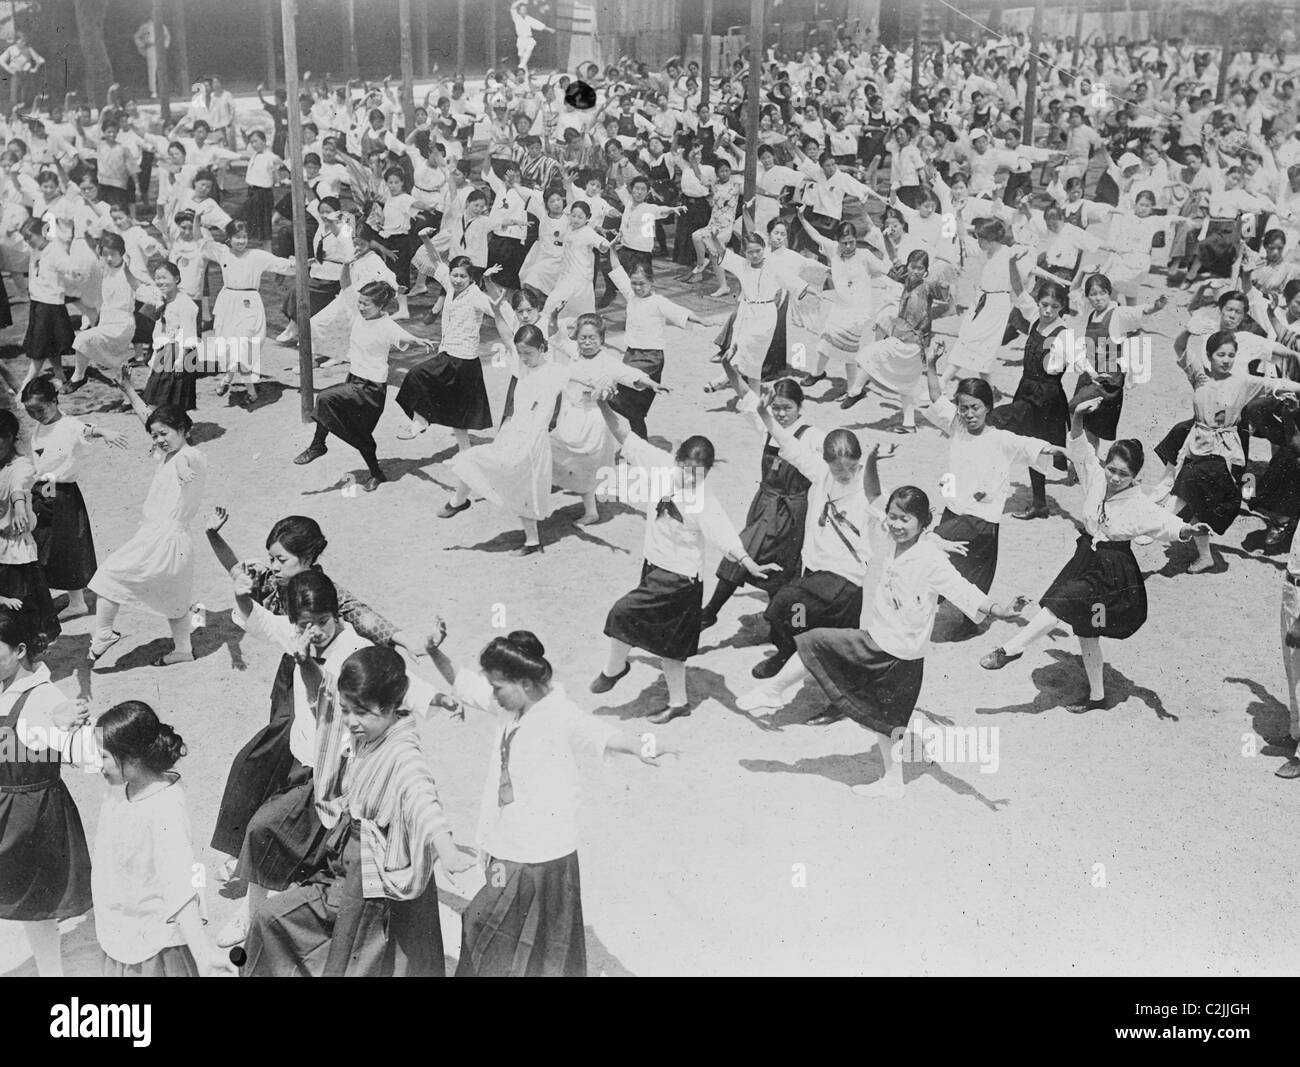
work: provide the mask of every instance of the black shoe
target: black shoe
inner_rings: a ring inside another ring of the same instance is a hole
[[[771,678],[778,674],[789,658],[776,653],[757,664],[751,671],[752,678],[765,679]]]
[[[702,613],[700,627],[701,631],[712,627],[717,624],[718,620],[717,614],[706,611]]]
[[[831,709],[828,710],[805,721],[807,725],[816,726],[824,726],[832,724],[841,720],[845,717],[843,713]]]
[[[1094,699],[1090,697],[1073,702],[1068,705],[1066,710],[1073,714],[1083,714],[1089,711],[1103,709],[1107,707],[1107,702],[1105,697],[1098,699]]]
[[[363,490],[367,492],[373,492],[382,484],[388,480],[383,474],[371,475],[362,485]]]
[[[666,724],[676,718],[690,716],[693,708],[687,704],[678,706],[669,705],[657,713],[648,717],[648,721],[653,724],[660,725]]]
[[[1287,779],[1295,779],[1300,778],[1300,757],[1294,756],[1289,759],[1275,771],[1275,775],[1280,778]]]
[[[1282,549],[1288,539],[1289,525],[1270,524],[1265,533],[1263,544],[1265,549],[1270,551]]]
[[[607,675],[602,671],[589,687],[590,692],[597,694],[602,694],[612,690],[619,680],[629,673],[631,663],[627,663],[621,672],[612,677]]]
[[[848,410],[865,398],[865,391],[854,394],[847,394],[840,400],[840,407],[845,410]]]
[[[541,553],[543,549],[540,543],[531,545],[526,544],[510,551],[510,555],[514,557],[523,557],[535,554]]]
[[[314,445],[309,447],[295,457],[293,462],[298,465],[306,465],[326,454],[327,449],[322,446],[319,447]]]
[[[460,505],[452,505],[449,501],[444,503],[435,513],[437,517],[444,518],[450,518],[469,508],[472,502],[468,499]]]
[[[1018,520],[1030,520],[1049,517],[1049,512],[1046,506],[1035,505],[1024,511],[1013,513],[1012,517]]]

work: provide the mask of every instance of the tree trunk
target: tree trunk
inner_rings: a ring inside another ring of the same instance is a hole
[[[108,88],[114,81],[113,70],[104,39],[104,22],[108,5],[107,0],[75,0],[75,9],[79,40],[84,64],[85,88],[85,100],[100,104],[106,96]]]

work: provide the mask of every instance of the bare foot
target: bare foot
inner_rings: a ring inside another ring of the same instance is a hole
[[[593,515],[585,514],[574,521],[576,525],[585,526],[594,525],[601,521],[599,514]]]
[[[1188,573],[1201,573],[1210,570],[1214,567],[1214,563],[1213,559],[1208,560],[1198,559],[1188,566]]]

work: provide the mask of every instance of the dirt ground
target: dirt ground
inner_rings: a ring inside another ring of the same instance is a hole
[[[870,735],[849,721],[818,729],[801,723],[824,705],[815,682],[769,721],[734,708],[764,650],[760,595],[734,597],[687,672],[695,713],[660,729],[684,754],[654,770],[624,757],[589,765],[580,846],[591,974],[1286,974],[1300,957],[1300,928],[1286,917],[1300,865],[1279,815],[1297,787],[1272,776],[1286,753],[1287,713],[1276,626],[1284,560],[1242,548],[1259,540],[1260,520],[1244,515],[1219,543],[1226,570],[1188,576],[1191,547],[1138,549],[1150,577],[1151,621],[1132,640],[1104,643],[1111,708],[1076,717],[1062,706],[1085,687],[1076,641],[1062,631],[996,675],[979,669],[978,657],[1014,631],[997,621],[975,638],[932,648],[916,723],[983,727],[999,747],[995,773],[970,760],[909,765],[903,801],[859,800],[847,788],[881,774]],[[297,351],[266,345],[263,399],[254,411],[226,405],[210,378],[200,382],[196,438],[211,461],[207,502],[231,509],[227,538],[243,557],[259,557],[269,525],[290,512],[316,516],[328,536],[327,573],[406,628],[421,630],[442,614],[452,658],[469,663],[499,627],[535,629],[569,692],[598,713],[638,731],[664,694],[656,663],[637,653],[631,674],[601,703],[586,688],[604,662],[603,615],[638,578],[644,518],[629,507],[607,506],[604,524],[579,529],[571,496],[542,527],[545,554],[521,559],[507,554],[522,538],[508,517],[482,501],[449,522],[434,517],[448,490],[449,432],[398,442],[399,413],[391,397],[377,434],[391,483],[368,495],[349,484],[363,473],[358,456],[340,443],[307,468],[290,463],[311,436],[298,417]],[[163,619],[125,608],[118,627],[127,635],[90,679],[96,710],[130,697],[149,701],[183,733],[191,752],[182,764],[214,933],[238,906],[210,872],[219,858],[207,847],[230,758],[264,722],[277,655],[230,624],[231,588],[197,528],[196,599],[207,608],[193,663],[158,669],[148,664],[169,645]],[[761,440],[750,424],[701,387],[713,375],[711,331],[698,328],[672,337],[664,379],[675,391],[655,402],[649,425],[661,444],[708,433],[721,457],[712,482],[739,527],[757,480]],[[135,531],[152,468],[145,435],[132,416],[107,411],[109,391],[93,385],[65,407],[132,435],[129,452],[93,447],[83,482],[101,558]],[[1053,485],[1049,520],[1004,523],[996,596],[1038,595],[1072,552],[1080,490]],[[848,413],[833,403],[809,403],[810,420],[901,446],[881,468],[887,488],[910,481],[936,494],[946,464],[947,440],[925,422],[917,435],[895,438],[896,406],[875,396]],[[491,735],[490,722],[472,717],[462,725],[441,718],[424,727],[443,798],[459,838],[472,843]],[[1173,359],[1171,340],[1186,316],[1186,296],[1153,317],[1155,370],[1127,399],[1121,431],[1149,446],[1189,409],[1189,390]],[[89,640],[90,619],[70,623],[48,660],[70,694]],[[70,974],[96,974],[100,960],[91,919],[71,924],[64,943]],[[92,838],[105,785],[96,775],[64,772]],[[720,322],[730,308],[661,270],[660,290]],[[20,934],[0,928],[0,974],[33,975]],[[456,956],[459,896],[444,887],[448,956]],[[264,287],[273,336],[281,327],[279,278]],[[495,412],[504,400],[505,372],[484,361]],[[1013,390],[1020,356],[1009,349],[994,383]],[[417,356],[394,357],[393,389]],[[0,342],[21,340],[26,308]],[[618,346],[624,313],[610,309]],[[811,395],[839,396],[843,379]]]

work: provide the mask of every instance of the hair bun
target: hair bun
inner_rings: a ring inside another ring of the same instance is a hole
[[[529,656],[540,660],[544,658],[545,651],[542,643],[536,635],[530,631],[517,630],[510,633],[505,637],[505,641],[519,651]]]

